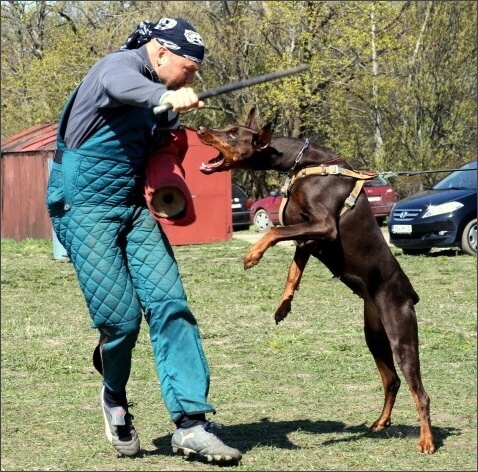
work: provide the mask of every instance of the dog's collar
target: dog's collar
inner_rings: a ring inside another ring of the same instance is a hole
[[[294,164],[288,173],[289,176],[293,175],[294,172],[299,162],[303,156],[304,151],[308,148],[310,142],[309,139],[306,139],[304,144],[295,159],[295,160]]]

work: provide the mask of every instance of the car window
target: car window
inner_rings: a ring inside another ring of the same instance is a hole
[[[477,190],[477,162],[473,161],[461,167],[460,170],[455,171],[449,174],[436,184],[432,188],[438,190],[455,189],[464,189]]]

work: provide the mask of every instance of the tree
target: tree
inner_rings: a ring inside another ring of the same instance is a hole
[[[362,1],[114,1],[58,1],[2,2],[2,137],[7,136],[40,122],[56,121],[67,97],[99,58],[120,47],[141,20],[157,21],[162,16],[189,18],[207,43],[205,61],[195,85],[197,91],[305,63],[310,67],[308,72],[209,99],[205,109],[184,114],[183,122],[191,128],[203,123],[221,127],[233,122],[244,123],[250,108],[255,105],[262,124],[274,119],[276,133],[310,140],[332,149],[357,168],[370,168],[381,171],[425,170],[456,167],[476,157],[476,25],[477,9],[475,1],[456,2]],[[283,176],[272,172],[254,173],[235,171],[232,177],[255,199],[282,185]],[[436,175],[428,174],[417,179],[417,185],[427,185]],[[397,187],[407,187],[403,179],[397,179]]]

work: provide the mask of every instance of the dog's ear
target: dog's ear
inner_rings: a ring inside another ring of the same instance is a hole
[[[256,150],[265,149],[270,143],[272,136],[272,122],[269,122],[254,135],[253,145]]]
[[[257,131],[258,129],[255,116],[255,107],[253,107],[249,112],[245,126],[254,130]]]

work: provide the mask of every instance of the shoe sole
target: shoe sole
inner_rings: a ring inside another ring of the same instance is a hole
[[[233,463],[238,462],[242,457],[238,458],[231,456],[218,454],[214,455],[208,454],[202,454],[194,450],[187,448],[176,446],[172,446],[173,453],[180,454],[184,455],[184,456],[189,458],[191,456],[199,457],[207,459],[208,462],[212,462]]]

